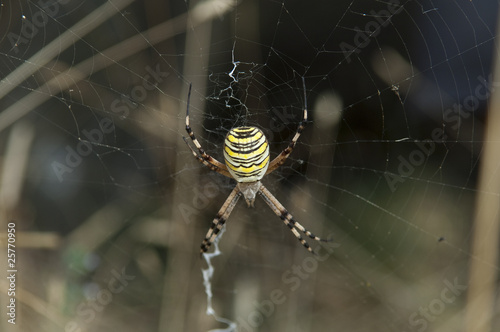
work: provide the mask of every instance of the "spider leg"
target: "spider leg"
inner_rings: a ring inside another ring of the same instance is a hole
[[[206,166],[211,170],[219,173],[225,176],[232,178],[232,177],[229,172],[225,169],[220,168],[214,164],[211,163],[206,160],[196,153],[196,152],[189,144],[187,140],[187,138],[183,137],[184,140],[187,145],[196,159],[201,163]]]
[[[230,215],[238,200],[242,194],[237,185],[230,194],[219,211],[214,219],[210,228],[201,244],[200,255],[206,252],[209,248],[213,242],[224,225],[226,221]]]
[[[199,152],[199,155],[195,152],[183,136],[184,140],[193,153],[196,159],[206,166],[212,170],[217,172],[225,176],[232,178],[225,164],[220,162],[216,159],[207,154],[195,136],[190,126],[189,113],[189,107],[190,103],[191,91],[192,86],[190,84],[189,88],[187,105],[186,112],[186,130],[189,136]]]
[[[283,221],[290,229],[295,236],[304,247],[309,251],[314,254],[315,253],[306,241],[305,241],[297,230],[298,229],[312,239],[319,241],[329,241],[320,238],[316,236],[305,228],[299,223],[295,221],[293,217],[276,198],[272,195],[268,189],[261,185],[259,192],[265,201],[270,207],[276,215],[280,217]]]
[[[284,163],[291,153],[297,142],[302,132],[305,127],[308,117],[307,104],[307,97],[306,93],[305,80],[302,76],[302,80],[304,92],[304,103],[303,118],[301,121],[293,138],[287,147],[274,159],[270,163],[266,175],[272,172],[282,165],[285,164]]]

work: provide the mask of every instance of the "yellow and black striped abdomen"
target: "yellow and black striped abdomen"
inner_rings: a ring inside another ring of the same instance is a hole
[[[225,163],[228,168],[229,173],[239,182],[254,182],[260,180],[265,174],[268,168],[270,159],[268,142],[263,132],[259,129],[255,127],[238,127],[229,131],[225,139],[224,152]]]

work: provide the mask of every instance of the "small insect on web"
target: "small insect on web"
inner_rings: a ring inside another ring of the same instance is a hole
[[[264,177],[283,165],[295,146],[305,126],[308,117],[305,81],[303,77],[304,103],[303,117],[292,140],[288,145],[274,160],[270,161],[269,146],[267,139],[260,128],[249,126],[237,127],[230,130],[226,136],[224,143],[224,163],[220,162],[205,152],[195,135],[190,126],[189,110],[191,91],[191,84],[189,88],[186,115],[186,131],[197,149],[198,153],[189,145],[187,138],[183,137],[186,143],[197,160],[212,170],[237,181],[236,185],[213,220],[212,224],[201,245],[200,255],[207,251],[223,227],[240,197],[244,196],[248,207],[253,207],[256,195],[260,195],[277,216],[281,218],[304,247],[313,254],[314,252],[307,242],[302,237],[300,232],[317,241],[329,241],[316,236],[299,223],[295,221],[293,217],[260,181]]]

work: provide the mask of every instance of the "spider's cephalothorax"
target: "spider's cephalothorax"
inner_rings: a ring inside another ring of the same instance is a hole
[[[192,131],[189,121],[189,103],[191,91],[190,85],[186,114],[186,130],[192,141],[198,150],[199,154],[190,146],[186,138],[183,138],[191,150],[195,158],[210,169],[228,177],[235,179],[237,184],[226,200],[214,219],[211,226],[202,243],[200,253],[206,252],[221,230],[240,197],[244,196],[248,206],[253,208],[256,195],[260,195],[278,217],[279,216],[306,249],[314,253],[311,247],[300,235],[299,231],[317,241],[323,241],[294,220],[292,216],[284,207],[269,191],[260,181],[263,177],[276,169],[284,163],[294,148],[307,120],[307,106],[303,109],[303,117],[292,140],[284,150],[274,159],[270,162],[269,144],[262,130],[248,126],[235,128],[229,131],[225,139],[224,148],[224,163],[220,162],[206,153]],[[307,105],[305,83],[303,79],[304,97],[304,103]]]

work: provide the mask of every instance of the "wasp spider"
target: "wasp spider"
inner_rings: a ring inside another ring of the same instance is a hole
[[[240,197],[244,196],[248,207],[253,207],[256,195],[260,195],[277,216],[281,218],[304,247],[313,254],[314,252],[307,242],[303,239],[299,231],[317,241],[324,241],[310,232],[299,223],[295,221],[293,217],[260,181],[266,175],[274,171],[284,163],[294,148],[307,120],[307,104],[304,79],[303,81],[305,106],[303,112],[303,117],[291,142],[274,160],[270,161],[269,144],[262,130],[255,127],[246,126],[234,128],[228,132],[224,144],[224,164],[207,154],[195,136],[190,126],[189,115],[189,106],[191,91],[191,85],[189,89],[186,116],[186,131],[199,152],[198,154],[189,144],[187,138],[183,138],[196,159],[213,171],[236,180],[237,184],[224,203],[214,219],[201,245],[200,255],[207,251],[224,225]]]

